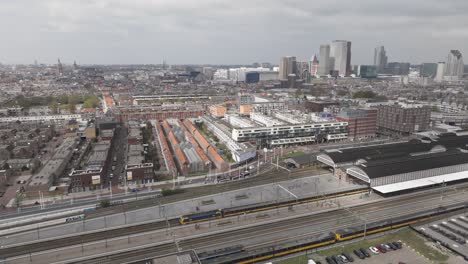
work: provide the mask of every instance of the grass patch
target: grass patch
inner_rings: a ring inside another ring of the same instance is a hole
[[[240,195],[236,195],[235,198],[237,200],[249,199],[248,198],[248,196],[244,194]]]
[[[161,192],[162,196],[168,196],[177,194],[182,193],[185,191],[182,189],[163,189]]]
[[[375,238],[363,240],[359,241],[355,243],[344,245],[343,247],[339,245],[336,247],[318,252],[319,255],[323,256],[327,256],[340,254],[344,251],[350,253],[355,249],[361,248],[369,248],[369,247],[388,242],[401,240],[403,242],[408,246],[414,249],[423,255],[430,260],[438,263],[447,261],[449,257],[437,251],[429,246],[425,244],[425,240],[414,231],[409,228],[405,228],[400,231],[383,236]]]
[[[306,255],[302,255],[300,256],[299,256],[283,260],[282,260],[278,262],[273,262],[276,264],[307,264],[308,262],[308,257]]]
[[[288,153],[288,154],[283,157],[285,158],[289,158],[301,156],[306,154],[305,153],[301,151],[297,151],[297,152]]]
[[[232,222],[230,221],[224,221],[220,222],[216,225],[220,226],[224,226],[232,224]]]
[[[269,218],[271,216],[268,214],[259,214],[261,215],[257,215],[256,218],[259,219],[265,218]]]
[[[206,200],[201,202],[202,205],[208,205],[215,204],[215,201],[211,199],[212,200]]]

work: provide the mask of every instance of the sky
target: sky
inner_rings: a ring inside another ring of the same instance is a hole
[[[262,0],[0,0],[0,63],[17,64],[30,64],[36,60],[41,63],[55,63],[59,56],[64,63],[93,64],[160,64],[164,58],[168,64],[250,64],[256,62],[270,62],[278,65],[281,56],[295,56],[300,60],[309,60],[312,55],[318,52],[320,46],[338,38],[352,41],[352,64],[372,64],[375,46],[384,45],[390,61],[396,61],[416,63],[444,61],[450,49],[457,49],[468,55],[468,0]]]

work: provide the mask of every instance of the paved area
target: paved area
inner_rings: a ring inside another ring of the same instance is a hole
[[[59,236],[68,235],[72,232],[78,233],[78,232],[98,230],[104,228],[118,227],[122,225],[139,223],[169,219],[192,213],[199,211],[206,211],[245,205],[257,203],[288,200],[315,195],[319,195],[360,188],[361,186],[339,181],[330,174],[321,175],[270,184],[218,194],[203,197],[195,199],[158,206],[145,208],[137,210],[115,214],[57,226],[39,229],[9,236],[0,240],[1,244],[5,245],[9,245],[33,241],[33,240],[49,238]],[[359,201],[360,196],[356,197]]]
[[[414,229],[416,230],[425,236],[431,238],[444,246],[465,257],[468,258],[468,246],[466,242],[466,238],[468,238],[468,215],[457,215],[452,217],[438,221],[434,221],[424,225],[419,225]]]
[[[403,262],[409,264],[427,264],[428,260],[414,251],[404,245],[403,248],[399,250],[395,251],[389,251],[383,254],[382,253],[375,255],[370,252],[368,253],[372,254],[370,258],[359,259],[354,253],[350,254],[354,259],[354,263],[359,264],[397,264]],[[312,257],[312,259],[320,261],[325,264],[326,262],[324,257]]]

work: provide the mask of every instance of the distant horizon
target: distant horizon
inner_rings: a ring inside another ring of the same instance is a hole
[[[385,46],[389,62],[409,62],[413,64],[445,61],[450,50],[456,49],[468,55],[468,1],[456,0],[396,0],[392,1],[376,0],[318,0],[314,1],[298,0],[173,0],[91,0],[87,1],[73,0],[24,0],[20,1],[0,1],[0,32],[3,40],[0,44],[0,62],[6,64],[29,64],[36,60],[42,63],[54,64],[59,56],[65,62],[76,60],[79,64],[98,65],[133,65],[153,64],[165,59],[171,64],[242,65],[267,61],[278,66],[281,56],[292,55],[305,62],[319,52],[320,45],[329,44],[334,40],[340,39],[352,42],[351,65],[368,65],[373,63],[374,47]]]

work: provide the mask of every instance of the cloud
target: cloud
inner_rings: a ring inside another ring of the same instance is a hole
[[[468,10],[468,0],[396,0],[390,1],[380,0],[193,0],[16,0],[12,1],[0,1],[0,33],[5,41],[0,42],[0,49],[9,51],[0,56],[0,62],[29,63],[36,59],[52,63],[59,56],[70,62],[75,59],[82,63],[160,63],[164,57],[170,63],[250,63],[256,61],[269,61],[275,63],[284,55],[294,55],[305,60],[318,51],[319,45],[335,39],[346,39],[353,42],[353,63],[359,64],[372,62],[373,47],[385,44],[391,61],[408,61],[415,62],[442,60],[450,49],[459,49],[463,52],[468,52],[468,18],[465,14]]]

